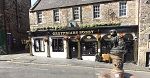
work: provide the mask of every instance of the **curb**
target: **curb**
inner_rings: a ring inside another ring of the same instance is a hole
[[[0,60],[1,61],[12,61],[10,60]]]

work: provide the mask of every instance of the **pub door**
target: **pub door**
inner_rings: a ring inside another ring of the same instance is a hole
[[[69,44],[69,50],[70,58],[77,58],[78,54],[78,47],[77,42],[70,41]]]

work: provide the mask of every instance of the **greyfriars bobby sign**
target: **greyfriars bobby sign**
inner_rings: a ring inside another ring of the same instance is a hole
[[[62,32],[53,32],[52,35],[69,35],[82,34],[93,34],[94,32],[94,30],[90,30],[86,31],[74,31]]]
[[[93,34],[94,32],[94,30],[91,30],[81,31],[75,30],[77,31],[71,31],[57,32],[53,32],[52,35],[69,35],[82,34]],[[68,23],[68,28],[72,29],[77,28],[78,28],[77,22],[73,20],[70,20]]]

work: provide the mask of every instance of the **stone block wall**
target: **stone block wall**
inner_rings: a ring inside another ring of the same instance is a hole
[[[3,12],[3,0],[1,0],[0,3],[0,14],[4,13]]]
[[[91,4],[84,5],[80,5],[82,10],[81,13],[82,13],[82,17],[80,21],[77,21],[80,27],[80,24],[104,24],[117,23],[121,23],[121,25],[138,25],[138,20],[137,22],[138,16],[138,9],[137,0],[130,0],[132,1],[127,1],[127,16],[123,17],[120,17],[119,14],[119,3],[118,1],[114,2],[106,3],[100,3],[100,18],[96,19],[93,18],[93,5]],[[68,21],[72,20],[73,18],[72,7],[64,7],[66,8],[61,8],[59,9],[60,15],[60,21],[59,23],[55,23],[53,20],[53,9],[48,10],[44,10],[42,11],[43,13],[43,23],[41,24],[37,24],[37,18],[36,11],[34,12],[30,12],[30,24],[31,30],[34,29],[41,27],[47,27],[51,26],[49,27],[57,26],[55,27],[60,26],[67,26]],[[110,17],[109,13],[111,12],[113,12],[116,14],[112,17]]]
[[[13,38],[13,41],[11,45],[12,45],[11,49],[19,50],[23,49],[23,45],[25,41],[26,39],[27,41],[28,37],[26,33],[26,31],[30,30],[29,23],[29,10],[31,6],[31,1],[29,0],[5,0],[5,19],[6,33],[11,33]]]
[[[3,20],[4,15],[3,17],[4,13],[4,9],[3,11],[4,7],[3,8],[4,4],[3,5],[4,1],[2,0],[0,2],[0,24],[3,24],[4,18]]]
[[[146,52],[149,52],[150,50],[150,48],[147,47],[150,47],[148,44],[150,39],[149,40],[150,28],[150,1],[148,0],[140,0],[140,2],[139,7],[140,5],[139,10],[139,47],[138,45],[139,49],[139,50],[138,54],[139,52],[138,57],[139,57],[138,60],[138,64],[142,66],[145,66],[146,62]]]

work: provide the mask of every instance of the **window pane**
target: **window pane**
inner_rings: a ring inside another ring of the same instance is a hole
[[[126,1],[121,1],[119,4],[119,15],[122,16],[126,15]]]
[[[54,12],[54,20],[55,22],[59,21],[59,10],[57,9],[52,11]]]
[[[41,23],[42,22],[42,18],[38,18],[38,23]]]
[[[97,46],[96,42],[86,42],[82,43],[82,54],[85,55],[95,55],[97,51]]]
[[[53,52],[63,52],[64,50],[63,43],[63,39],[59,38],[55,38],[57,39],[52,39],[52,46]]]
[[[40,40],[40,50],[43,51],[44,51],[44,40]]]
[[[35,40],[34,44],[34,48],[37,53],[39,50],[39,40]]]
[[[35,52],[44,52],[45,50],[44,44],[44,40],[42,38],[38,38],[34,40],[34,48]]]
[[[93,12],[94,16],[93,14],[94,18],[96,18],[100,17],[100,5],[93,5]]]
[[[38,23],[42,23],[42,11],[38,11],[37,14],[37,21]]]
[[[74,7],[73,10],[73,16],[74,20],[75,20],[79,19],[80,15],[80,9],[79,8],[81,7]]]

